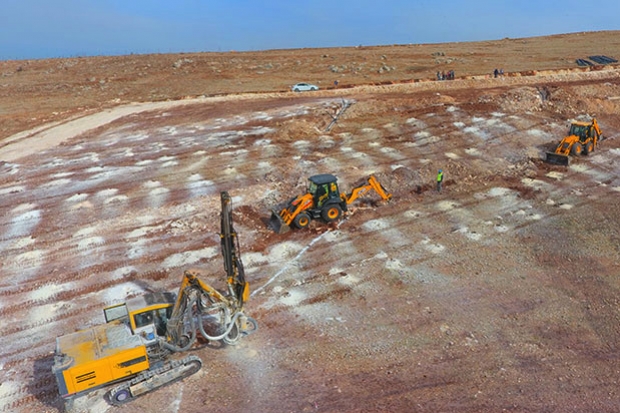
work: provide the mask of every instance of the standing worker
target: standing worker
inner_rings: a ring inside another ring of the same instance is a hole
[[[439,169],[437,176],[437,192],[441,192],[443,179],[443,173],[442,169]]]

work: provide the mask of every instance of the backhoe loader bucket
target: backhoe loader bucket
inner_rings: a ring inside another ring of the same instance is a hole
[[[272,210],[272,214],[269,222],[269,226],[277,233],[279,234],[283,234],[289,231],[290,229],[289,225],[287,225],[280,215],[276,210]]]
[[[546,162],[551,164],[564,166],[568,166],[569,164],[569,156],[561,154],[559,154],[551,152],[547,152],[546,157]]]

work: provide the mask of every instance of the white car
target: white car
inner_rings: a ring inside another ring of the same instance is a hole
[[[315,91],[319,89],[319,87],[315,85],[306,83],[298,83],[293,86],[292,87],[292,91],[296,92],[309,91]]]

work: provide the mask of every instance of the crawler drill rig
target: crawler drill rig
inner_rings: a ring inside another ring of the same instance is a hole
[[[180,359],[176,355],[194,348],[200,335],[203,340],[218,341],[232,345],[237,344],[241,337],[256,331],[257,325],[255,320],[244,314],[244,303],[249,299],[249,285],[245,278],[239,251],[238,239],[232,223],[232,201],[227,192],[221,192],[221,247],[226,275],[227,291],[222,293],[201,281],[197,270],[186,270],[177,294],[167,292],[147,294],[104,309],[106,323],[82,330],[57,338],[55,361],[52,371],[56,378],[61,396],[67,400],[91,390],[113,385],[104,397],[110,404],[119,405],[169,384],[183,379],[197,372],[202,366],[202,360],[193,354]]]

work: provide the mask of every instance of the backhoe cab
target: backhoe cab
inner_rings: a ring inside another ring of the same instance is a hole
[[[578,156],[582,154],[588,155],[595,150],[599,141],[603,139],[602,133],[595,118],[590,123],[584,122],[572,122],[567,136],[563,138],[556,148],[554,152],[548,152],[546,158],[547,163],[565,166],[569,166],[569,155]]]
[[[349,194],[341,193],[335,176],[331,174],[321,174],[312,176],[308,179],[309,183],[307,192],[290,200],[286,207],[279,211],[273,210],[270,222],[271,227],[279,234],[289,232],[291,224],[300,229],[307,227],[312,220],[319,219],[327,223],[334,222],[341,218],[343,213],[347,211],[349,205],[370,190],[374,190],[383,200],[389,201],[393,196],[386,191],[376,178],[372,175],[362,184],[354,188]]]

